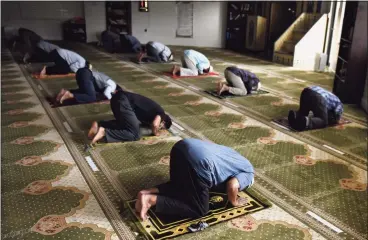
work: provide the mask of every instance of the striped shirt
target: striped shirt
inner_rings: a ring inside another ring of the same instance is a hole
[[[327,104],[327,108],[329,112],[333,113],[335,119],[338,120],[340,119],[343,112],[343,105],[338,97],[332,93],[326,90],[321,87],[317,86],[312,86],[308,88],[322,96],[325,100]]]

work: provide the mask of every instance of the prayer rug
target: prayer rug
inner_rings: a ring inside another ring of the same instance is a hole
[[[290,130],[298,132],[301,132],[299,131],[294,129],[289,125],[288,118],[286,117],[282,117],[284,118],[274,119],[272,121],[289,129]],[[331,127],[343,125],[351,123],[351,121],[347,119],[342,117],[339,122],[338,124],[330,125],[327,127]],[[306,129],[303,131],[307,131],[312,129]]]
[[[140,127],[140,133],[141,137],[140,141],[151,141],[153,142],[168,138],[177,135],[168,130],[159,130],[160,134],[161,135],[157,136],[152,135],[152,131],[151,128],[147,127]],[[84,151],[87,152],[92,149],[95,149],[95,147],[104,147],[104,146],[116,144],[117,143],[108,143],[106,142],[106,138],[104,138],[92,145],[90,144],[85,144],[84,147]]]
[[[109,104],[110,102],[109,100],[103,99],[99,100],[95,102],[89,103],[79,103],[74,100],[76,99],[69,99],[64,101],[63,104],[57,103],[54,98],[50,97],[47,97],[46,99],[52,108],[55,108],[68,106],[79,105],[96,104]]]
[[[32,74],[32,77],[36,79],[43,80],[53,79],[58,78],[71,77],[75,77],[75,73],[68,73],[70,74],[65,74],[51,75],[47,75],[44,77],[40,77],[40,75],[38,74]]]
[[[179,64],[179,63],[173,60],[171,61],[165,62],[161,62],[145,61],[139,61],[135,58],[130,58],[130,61],[134,62],[132,63],[141,64],[159,64],[157,63],[162,64]]]
[[[209,212],[206,216],[199,218],[182,218],[179,216],[167,216],[157,213],[151,208],[148,213],[149,217],[146,221],[141,221],[135,210],[135,204],[136,200],[126,201],[128,207],[135,216],[137,220],[137,224],[139,228],[146,237],[150,239],[161,240],[176,237],[190,232],[188,227],[199,222],[205,222],[210,226],[214,225],[221,222],[230,220],[243,215],[253,213],[270,207],[272,205],[266,200],[261,200],[248,190],[238,193],[238,196],[243,198],[245,201],[244,205],[240,207],[233,207],[229,202],[226,193],[210,192],[210,208]]]
[[[233,98],[240,97],[244,97],[258,95],[270,93],[268,92],[263,90],[255,91],[250,94],[244,95],[246,96],[234,95],[233,94],[226,92],[224,92],[220,95],[218,95],[216,90],[205,90],[204,92],[220,99]]]
[[[195,76],[175,76],[171,74],[173,73],[167,72],[162,73],[166,76],[168,76],[174,79],[189,78],[200,78],[210,76],[219,76],[219,73],[213,72],[209,72],[211,73]]]

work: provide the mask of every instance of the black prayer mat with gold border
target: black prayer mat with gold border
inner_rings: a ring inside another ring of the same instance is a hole
[[[244,95],[245,96],[238,95],[234,95],[228,92],[224,92],[220,95],[219,96],[216,90],[205,90],[204,92],[220,99],[233,98],[240,97],[244,97],[258,95],[270,93],[268,91],[262,90],[255,91],[250,94]]]
[[[261,200],[248,191],[243,191],[237,195],[245,199],[244,205],[239,207],[233,207],[228,200],[226,193],[210,192],[210,209],[207,215],[203,217],[194,219],[192,218],[182,218],[179,216],[169,216],[155,213],[154,209],[150,209],[148,213],[149,218],[142,222],[135,211],[135,205],[136,199],[127,202],[128,207],[135,216],[137,220],[137,224],[141,231],[145,235],[150,239],[160,240],[175,237],[184,234],[189,233],[188,226],[200,222],[198,221],[206,222],[209,226],[238,217],[242,215],[253,213],[270,207],[272,205],[266,200]]]
[[[299,132],[301,131],[296,130],[289,125],[288,118],[286,117],[282,117],[284,118],[274,119],[272,121],[282,126],[287,128],[292,131]],[[351,123],[351,121],[345,118],[341,117],[339,123],[332,125],[326,126],[329,127],[333,127],[341,125],[343,125]],[[306,129],[302,131],[307,131],[312,129]],[[315,130],[314,128],[313,130]]]

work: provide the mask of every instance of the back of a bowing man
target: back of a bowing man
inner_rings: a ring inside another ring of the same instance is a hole
[[[154,188],[143,190],[138,193],[135,209],[143,220],[147,218],[147,212],[151,207],[155,206],[155,212],[167,215],[174,215],[184,217],[201,217],[207,214],[209,210],[209,193],[210,189],[221,189],[227,193],[229,201],[233,206],[240,206],[242,201],[238,197],[238,192],[250,187],[254,181],[254,170],[252,164],[244,157],[239,153],[231,148],[221,145],[196,139],[187,138],[178,142],[173,146],[170,155],[170,181]]]

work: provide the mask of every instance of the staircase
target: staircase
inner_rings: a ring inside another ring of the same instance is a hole
[[[321,16],[321,14],[309,13],[302,13],[296,20],[280,37],[275,43],[274,46],[273,62],[291,66],[293,65],[295,46],[307,33],[318,20]]]

